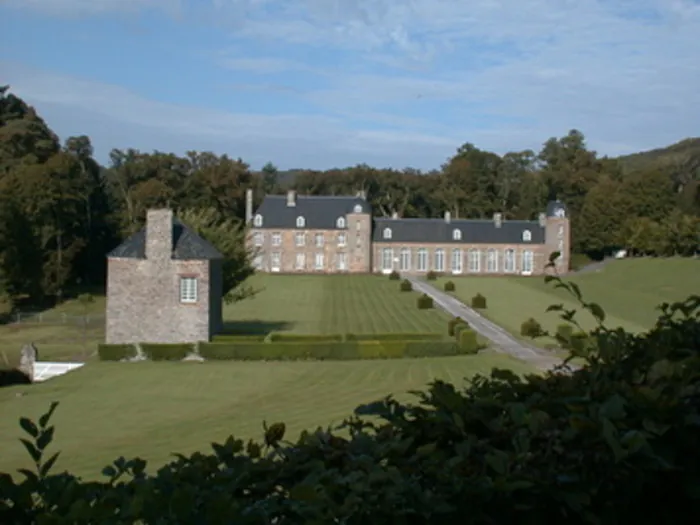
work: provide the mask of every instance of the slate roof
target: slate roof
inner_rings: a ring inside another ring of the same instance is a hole
[[[199,260],[222,259],[223,255],[211,244],[181,222],[176,217],[173,221],[173,248],[172,259],[179,260]],[[145,259],[146,231],[145,227],[131,236],[120,245],[109,253],[106,257]]]
[[[442,219],[407,219],[375,218],[373,237],[373,242],[396,243],[496,244],[541,244],[545,242],[545,229],[539,225],[539,221],[503,221],[500,228],[497,228],[493,220],[484,220],[452,219],[449,223]],[[531,242],[523,241],[523,233],[526,229],[531,232]],[[391,239],[384,239],[383,232],[387,227],[392,229]],[[461,232],[461,240],[454,240],[453,232],[458,228]]]
[[[305,229],[337,229],[336,222],[339,217],[343,217],[347,214],[352,213],[356,205],[362,206],[362,212],[371,214],[371,207],[367,201],[361,197],[349,196],[312,196],[296,195],[296,206],[287,206],[287,195],[267,195],[254,215],[261,215],[263,219],[261,229],[296,229],[296,217],[303,216],[305,220]]]
[[[558,200],[554,201],[550,201],[547,206],[546,213],[547,217],[556,217],[556,212],[560,209],[564,211],[565,215],[568,215],[568,210],[566,206]]]

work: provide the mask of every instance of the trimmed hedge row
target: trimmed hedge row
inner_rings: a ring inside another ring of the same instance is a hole
[[[136,346],[131,344],[98,344],[98,355],[100,360],[105,361],[119,361],[136,357],[137,353]]]

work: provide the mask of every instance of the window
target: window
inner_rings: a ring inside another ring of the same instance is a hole
[[[197,277],[180,277],[180,303],[197,303]]]
[[[305,221],[304,217],[300,216],[296,218],[296,227],[299,228],[304,228],[305,226]]]
[[[278,252],[274,252],[271,254],[270,263],[270,267],[272,272],[278,272],[280,271],[281,263],[281,254]]]
[[[445,260],[445,256],[444,249],[435,249],[435,264],[434,269],[438,272],[444,272]]]
[[[255,269],[260,270],[264,269],[263,268],[263,256],[261,255],[256,255],[253,261],[253,265]]]
[[[457,240],[458,241],[462,239],[462,234],[461,230],[457,229],[454,229],[453,232],[453,240]]]
[[[390,248],[383,248],[382,251],[381,264],[382,262],[382,270],[386,272],[393,270],[393,250]]]
[[[254,245],[257,246],[262,246],[263,244],[264,237],[262,232],[255,232],[254,235]]]
[[[522,274],[528,275],[532,273],[534,260],[533,251],[527,250],[522,253]]]
[[[344,233],[339,233],[337,238],[338,244],[338,246],[342,246],[341,247],[346,245],[346,234]]]
[[[256,214],[258,215],[255,215],[254,220],[253,222],[255,227],[262,227],[263,223],[263,218],[260,214]]]
[[[304,246],[305,244],[306,237],[305,233],[301,232],[296,232],[295,235],[295,242],[296,246]]]
[[[324,245],[324,235],[321,233],[316,233],[315,236],[315,243],[316,247],[323,247]]]
[[[417,270],[423,272],[427,271],[428,261],[428,256],[427,249],[423,248],[419,248],[417,254]]]
[[[362,223],[359,221],[357,221],[356,224],[356,231],[360,231],[362,228]]]
[[[504,272],[511,273],[515,272],[515,253],[513,249],[507,249],[504,253]]]
[[[481,255],[479,250],[475,249],[470,249],[468,253],[468,272],[480,272],[480,261]]]
[[[357,203],[354,207],[353,212],[356,213],[362,213],[363,210],[362,205],[358,204]]]
[[[400,271],[409,271],[411,266],[411,252],[410,248],[402,248],[400,252]]]
[[[454,249],[452,252],[452,272],[456,274],[460,274],[463,270],[463,266],[462,251],[461,249]]]
[[[495,249],[488,249],[487,254],[487,272],[498,272],[498,254]]]
[[[323,270],[324,268],[324,254],[322,253],[316,253],[315,256],[315,265],[314,265],[316,270]]]
[[[337,228],[342,229],[344,229],[346,226],[346,222],[344,217],[339,217],[336,222],[336,224]]]
[[[272,235],[271,244],[274,246],[280,246],[281,244],[281,234],[279,233],[273,233]]]
[[[337,269],[340,271],[346,271],[347,269],[347,257],[346,253],[341,252],[337,254]]]
[[[390,228],[385,228],[383,232],[383,238],[386,239],[391,239],[392,237],[392,232]]]
[[[306,258],[304,253],[298,253],[296,254],[295,265],[295,269],[300,270],[301,270],[305,269],[306,259]]]
[[[525,242],[530,242],[531,240],[531,232],[528,230],[524,230],[522,236],[522,240]]]

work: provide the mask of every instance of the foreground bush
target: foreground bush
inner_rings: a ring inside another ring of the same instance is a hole
[[[432,297],[428,296],[427,294],[423,294],[417,298],[417,305],[418,309],[430,309],[434,306]]]
[[[444,283],[444,291],[448,292],[452,292],[456,290],[455,283],[452,281],[448,281]]]
[[[397,271],[393,270],[389,275],[389,279],[392,280],[400,280],[400,275]]]
[[[472,308],[477,309],[486,309],[487,307],[487,302],[485,297],[479,293],[477,293],[471,300],[471,304]]]
[[[409,292],[413,290],[412,284],[411,282],[407,280],[403,280],[400,285],[400,290],[403,292]]]
[[[541,337],[546,334],[542,326],[538,321],[533,318],[529,318],[521,324],[520,333],[522,336],[527,337],[533,339]]]

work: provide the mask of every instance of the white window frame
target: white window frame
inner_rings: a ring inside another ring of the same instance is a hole
[[[254,245],[257,246],[262,246],[264,242],[264,234],[261,232],[254,232],[253,237]]]
[[[531,242],[532,238],[532,234],[531,234],[530,230],[524,230],[522,234],[522,240],[525,242]]]
[[[428,272],[428,250],[425,248],[419,248],[417,251],[417,263],[416,267],[417,271],[422,272]]]
[[[472,248],[468,252],[468,271],[471,273],[479,273],[481,270],[481,254],[480,250]]]
[[[405,247],[400,249],[400,271],[410,271],[411,267],[411,249]]]
[[[318,247],[323,247],[325,239],[324,238],[324,234],[322,233],[316,233],[315,236],[315,246]]]
[[[463,271],[463,254],[461,249],[457,248],[452,250],[452,255],[451,268],[453,274],[461,274]]]
[[[280,272],[281,268],[281,253],[279,252],[272,252],[270,258],[270,268],[271,272]]]
[[[516,255],[514,249],[505,249],[504,252],[504,273],[515,273],[516,269]]]
[[[394,261],[393,260],[393,248],[382,248],[380,256],[381,269],[383,273],[391,273],[393,270]]]
[[[254,218],[253,223],[255,227],[262,227],[263,223],[263,219],[262,215],[258,214],[256,214]]]
[[[189,276],[180,276],[180,285],[179,289],[180,303],[189,304],[197,303],[198,299],[198,281],[197,277]]]
[[[295,255],[295,270],[304,270],[306,267],[306,254],[303,252],[297,252]]]
[[[524,275],[531,275],[534,270],[534,252],[531,250],[524,250],[521,255],[521,269],[522,269],[521,273]]]
[[[439,248],[435,250],[434,257],[434,268],[436,272],[445,272],[445,252],[443,248]]]
[[[301,247],[305,246],[306,242],[306,234],[303,232],[295,232],[295,246],[300,247]]]
[[[315,270],[320,271],[324,270],[325,268],[324,253],[320,252],[315,254],[314,266]]]
[[[337,246],[342,247],[346,246],[347,242],[347,234],[343,232],[342,232],[338,234],[337,241]]]
[[[385,228],[383,231],[383,238],[386,239],[392,239],[392,232],[391,228]]]
[[[337,255],[336,266],[339,272],[340,271],[347,271],[348,268],[347,263],[347,254],[344,252],[338,252]]]
[[[272,234],[271,239],[271,245],[274,246],[280,246],[281,244],[281,233],[277,232],[276,232]]]
[[[304,228],[305,226],[305,218],[302,216],[298,216],[296,220],[296,227],[299,228]]]
[[[336,222],[336,227],[340,229],[344,229],[346,226],[346,221],[344,217],[338,217],[337,221]]]
[[[462,234],[461,230],[457,229],[454,229],[453,232],[453,240],[459,241],[462,240]]]
[[[494,273],[498,272],[498,252],[492,248],[487,249],[487,272]]]

